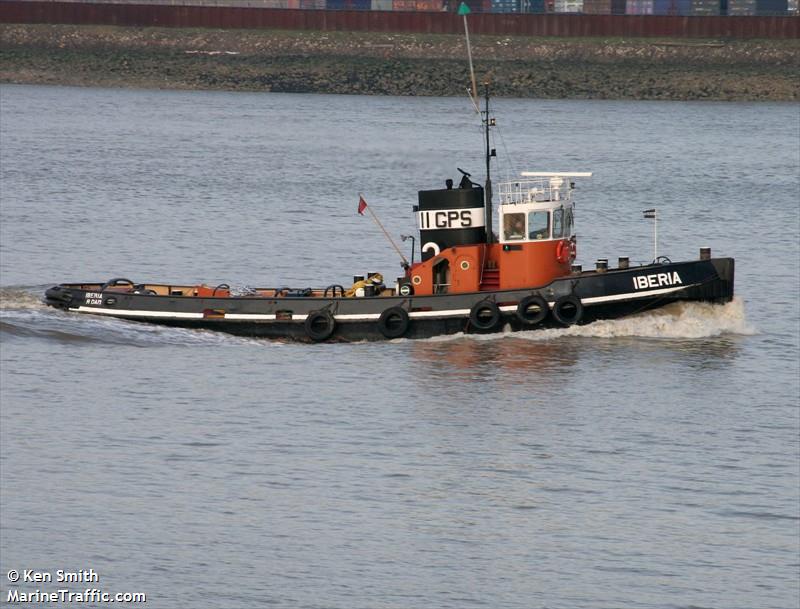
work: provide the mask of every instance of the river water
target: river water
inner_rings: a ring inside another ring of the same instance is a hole
[[[360,191],[394,236],[415,231],[412,209],[418,189],[437,187],[460,166],[482,179],[481,128],[466,99],[147,91],[7,86],[0,88],[0,287],[0,569],[0,594],[86,588],[147,594],[147,607],[436,608],[796,608],[800,600],[800,363],[800,208],[800,113],[796,104],[764,104],[497,100],[498,178],[520,170],[595,171],[577,186],[579,263],[628,254],[634,262],[653,258],[652,226],[640,210],[659,208],[659,253],[675,259],[695,258],[701,245],[737,260],[737,300],[726,306],[687,305],[636,318],[565,330],[366,344],[295,345],[76,316],[43,308],[38,298],[52,282],[127,277],[134,280],[243,285],[325,285],[376,269],[393,279],[400,269],[396,256],[368,217],[355,214]],[[99,582],[56,584],[56,570],[94,569]],[[52,573],[54,582],[8,582],[8,570]]]

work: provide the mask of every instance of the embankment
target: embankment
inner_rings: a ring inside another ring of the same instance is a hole
[[[447,35],[296,31],[135,28],[131,27],[11,24],[0,26],[0,82],[11,83],[161,88],[408,95],[462,95],[469,80],[463,36]],[[479,36],[472,42],[477,74],[490,76],[496,95],[514,97],[656,100],[800,100],[800,40],[696,40],[549,38]]]

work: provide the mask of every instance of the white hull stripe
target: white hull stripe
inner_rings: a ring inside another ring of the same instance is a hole
[[[69,309],[76,312],[115,316],[169,319],[204,319],[203,313],[113,309],[81,306]],[[581,302],[585,305],[589,305],[624,300],[629,300],[667,294],[692,287],[697,284],[691,285],[597,297],[584,298]],[[409,312],[409,317],[413,319],[457,317],[464,317],[470,315],[470,309],[453,309],[455,310]],[[234,321],[276,321],[276,314],[253,314],[225,313],[224,319]],[[338,321],[358,321],[379,320],[380,313],[368,314],[338,314],[333,317]],[[516,311],[517,305],[503,305],[498,308],[504,313]],[[297,314],[292,316],[291,321],[305,321],[308,315]],[[208,319],[222,319],[224,316],[212,316]],[[554,302],[548,302],[550,307],[554,307]]]
[[[103,315],[120,316],[130,316],[160,318],[185,319],[203,319],[203,313],[168,312],[158,311],[149,311],[114,309],[80,306],[76,308],[70,308],[71,311]]]
[[[693,287],[700,284],[691,284],[686,286],[682,285],[675,287],[665,288],[654,290],[636,292],[613,295],[609,296],[593,297],[581,299],[582,304],[587,305],[624,300],[629,300],[667,294]]]

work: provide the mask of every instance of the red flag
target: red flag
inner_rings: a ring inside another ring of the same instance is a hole
[[[364,211],[367,207],[367,204],[362,195],[359,197],[358,210],[358,214],[363,215]]]

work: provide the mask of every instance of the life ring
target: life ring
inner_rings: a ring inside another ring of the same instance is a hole
[[[563,326],[570,326],[576,324],[582,319],[583,313],[583,305],[578,297],[571,295],[567,295],[559,298],[555,301],[552,312],[555,319]]]
[[[323,341],[331,337],[335,329],[335,320],[329,311],[325,310],[320,310],[310,313],[307,317],[304,324],[306,333],[311,340],[315,342]]]
[[[482,301],[474,305],[470,311],[469,320],[472,326],[479,330],[485,331],[493,329],[500,323],[501,315],[499,308],[494,302],[488,301]]]
[[[410,321],[409,316],[406,310],[398,306],[394,306],[383,311],[380,316],[378,322],[378,329],[384,337],[390,339],[399,338],[406,334],[410,325]]]
[[[557,243],[556,250],[556,258],[559,263],[566,263],[570,260],[570,256],[571,252],[568,240],[562,240]]]
[[[516,312],[518,319],[524,324],[532,326],[541,323],[546,318],[549,312],[549,307],[545,299],[537,294],[533,294],[524,298],[518,305]]]

